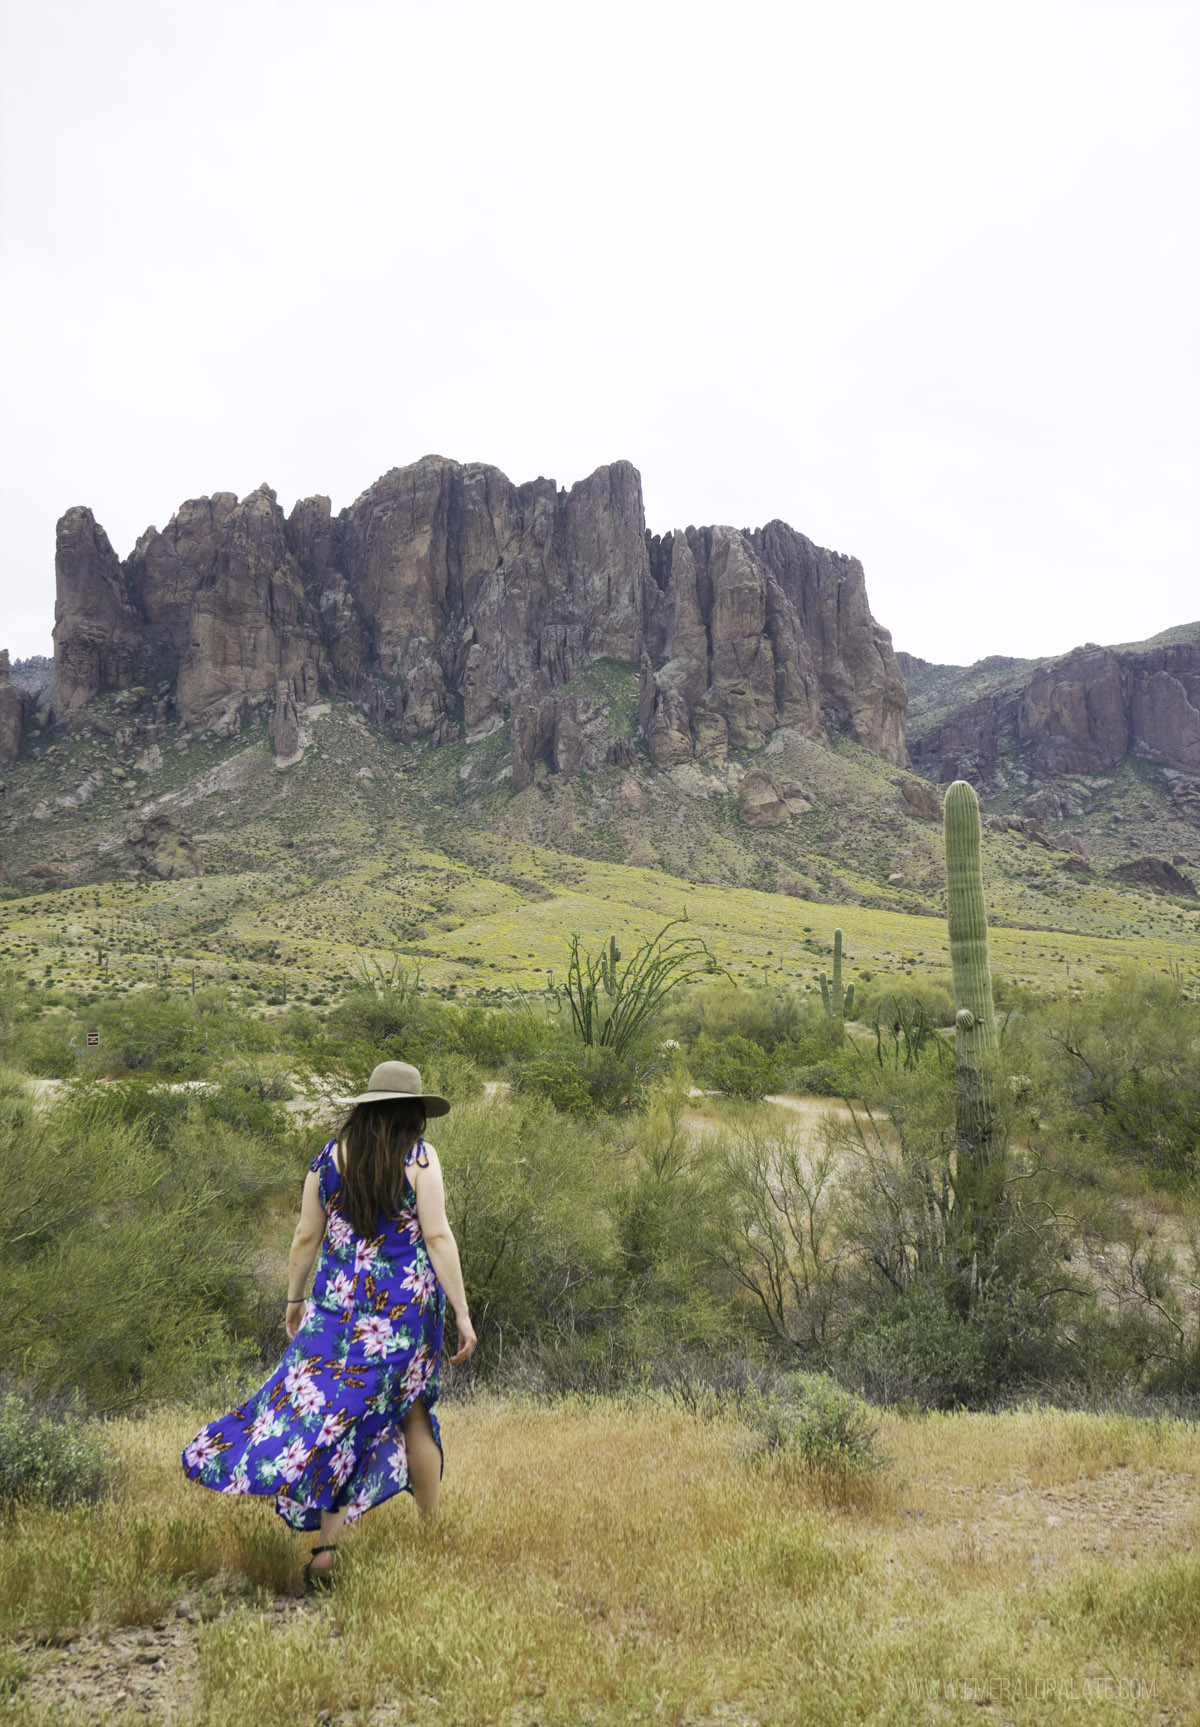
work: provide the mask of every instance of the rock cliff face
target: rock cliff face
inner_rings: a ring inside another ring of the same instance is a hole
[[[1089,644],[1046,666],[1037,666],[1022,684],[964,705],[927,728],[916,727],[909,739],[914,765],[936,765],[943,783],[963,776],[987,788],[1003,776],[1005,755],[1017,750],[1035,779],[1106,773],[1132,754],[1184,773],[1200,773],[1200,643],[1182,643],[1118,651]]]
[[[190,729],[235,730],[251,712],[272,708],[281,737],[290,738],[301,710],[321,693],[343,691],[409,740],[482,736],[512,717],[514,780],[525,784],[540,759],[567,773],[625,757],[588,700],[559,692],[590,664],[608,658],[641,670],[641,721],[655,762],[720,761],[729,749],[755,749],[781,724],[820,739],[836,726],[894,762],[905,763],[905,693],[888,635],[871,618],[860,564],[819,548],[779,521],[752,533],[716,526],[653,538],[646,533],[640,477],[628,462],[614,462],[565,491],[544,478],[516,486],[495,468],[431,458],[387,473],[335,518],[326,497],[304,499],[286,517],[265,485],[240,502],[227,492],[185,503],[162,532],[149,528],[123,565],[88,509],[71,509],[59,522],[53,713],[61,722],[102,691],[135,683],[173,687],[174,716]]]
[[[24,723],[33,705],[33,697],[11,679],[9,656],[7,650],[0,650],[0,771],[14,765],[20,752]]]

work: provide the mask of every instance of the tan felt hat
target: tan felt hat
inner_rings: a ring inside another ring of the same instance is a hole
[[[428,1117],[440,1116],[449,1112],[451,1105],[447,1098],[423,1092],[421,1076],[416,1066],[400,1061],[385,1061],[374,1068],[369,1077],[367,1090],[362,1094],[343,1101],[353,1104],[379,1102],[389,1100],[410,1100],[422,1102]]]

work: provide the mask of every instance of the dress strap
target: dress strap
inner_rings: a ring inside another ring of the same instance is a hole
[[[423,1137],[419,1137],[415,1144],[410,1150],[405,1160],[406,1167],[415,1162],[419,1168],[427,1168],[429,1164],[428,1152]]]

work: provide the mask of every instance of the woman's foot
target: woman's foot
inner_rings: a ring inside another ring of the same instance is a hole
[[[332,1580],[330,1575],[336,1550],[335,1545],[320,1545],[313,1548],[311,1556],[304,1569],[305,1582],[309,1588],[329,1588]]]

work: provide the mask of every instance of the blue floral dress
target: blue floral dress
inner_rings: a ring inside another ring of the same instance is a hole
[[[348,1507],[346,1522],[410,1486],[402,1421],[419,1397],[424,1401],[440,1451],[441,1439],[436,1407],[446,1299],[424,1247],[413,1188],[407,1176],[396,1212],[378,1217],[379,1233],[369,1239],[357,1236],[337,1206],[341,1178],[332,1154],[337,1142],[331,1139],[313,1161],[327,1222],[313,1290],[299,1331],[273,1375],[244,1404],[202,1428],[181,1455],[187,1476],[225,1493],[275,1494],[277,1513],[297,1530],[319,1530],[321,1511]],[[428,1166],[424,1141],[419,1139],[407,1162]]]

